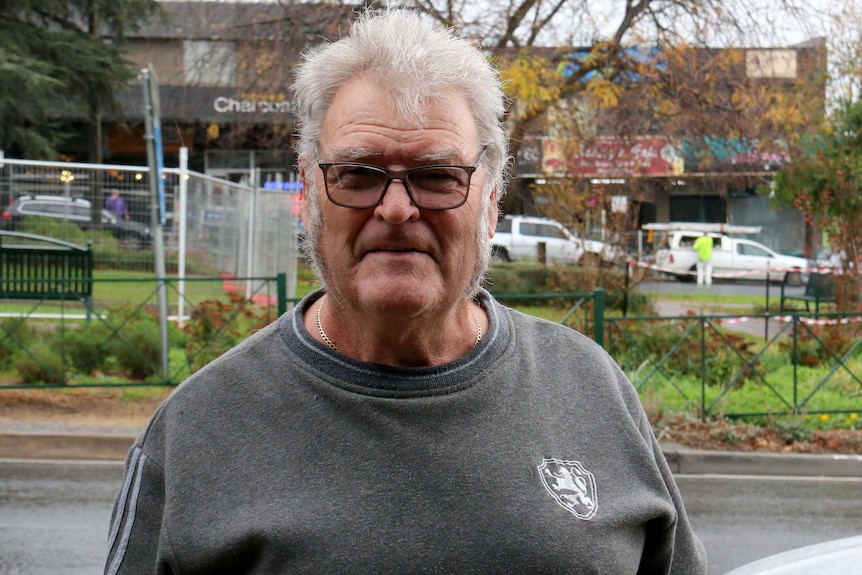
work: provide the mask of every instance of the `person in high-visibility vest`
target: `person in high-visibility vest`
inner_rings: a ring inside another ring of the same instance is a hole
[[[695,240],[692,247],[698,254],[698,258],[696,266],[697,274],[697,285],[712,285],[712,274],[713,268],[712,259],[713,245],[714,239],[705,233]]]

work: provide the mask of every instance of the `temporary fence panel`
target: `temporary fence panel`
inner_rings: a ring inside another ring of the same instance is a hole
[[[186,275],[267,276],[285,272],[289,281],[289,297],[293,297],[296,274],[298,214],[298,192],[294,190],[266,189],[190,171],[182,167],[164,169],[165,209],[164,235],[168,274]],[[149,168],[141,166],[131,166],[3,159],[0,165],[0,228],[21,230],[80,244],[92,244],[95,264],[98,269],[150,272],[154,271],[152,243],[131,246],[118,240],[130,230],[149,229],[153,211],[149,188]],[[45,196],[52,201],[43,202],[38,212],[17,211],[15,207],[24,196]],[[106,202],[116,190],[128,213],[128,219],[112,216]],[[100,218],[91,217],[95,210]]]
[[[116,270],[152,268],[152,248],[148,246],[149,222],[149,193],[147,189],[147,170],[143,167],[4,159],[0,171],[0,228],[34,233],[80,244],[92,243],[96,266],[109,266]],[[124,208],[119,216],[106,208],[106,202],[114,192],[118,193]]]

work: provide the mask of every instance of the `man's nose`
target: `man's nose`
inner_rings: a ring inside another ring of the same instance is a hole
[[[402,223],[411,219],[417,218],[419,214],[419,210],[413,201],[407,189],[406,184],[401,178],[393,178],[390,182],[380,202],[375,208],[375,213],[390,223]]]

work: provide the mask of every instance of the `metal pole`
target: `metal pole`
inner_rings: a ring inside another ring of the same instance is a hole
[[[699,318],[701,336],[700,347],[701,345],[700,354],[701,363],[700,367],[701,389],[700,397],[701,403],[701,421],[706,421],[706,367],[706,359],[705,355],[706,343],[705,344],[707,324],[702,314]]]
[[[178,206],[176,206],[174,223],[177,225],[178,241],[178,313],[178,325],[183,326],[185,318],[184,312],[186,259],[187,225],[186,219],[187,215],[188,159],[188,148],[181,147],[179,153],[179,189]]]
[[[605,304],[605,292],[603,288],[599,287],[594,290],[594,339],[600,346],[604,347],[604,326]]]
[[[287,312],[287,287],[286,274],[283,272],[279,272],[276,277],[277,303],[278,316],[280,316]]]
[[[252,293],[251,279],[254,275],[254,246],[256,222],[256,201],[260,175],[259,167],[252,170],[252,176],[250,184],[250,193],[248,205],[247,223],[246,268],[246,298],[250,300]]]
[[[767,342],[769,339],[768,333],[769,331],[768,327],[769,315],[769,294],[770,290],[769,281],[769,274],[767,270],[766,279],[765,294],[765,298],[766,312],[764,322],[764,337]]]
[[[160,205],[159,191],[161,172],[158,168],[159,162],[157,155],[156,126],[156,112],[153,99],[153,86],[150,68],[141,69],[141,77],[143,90],[147,148],[149,172],[149,182],[151,206],[151,228],[153,236],[153,244],[155,259],[155,271],[157,282],[157,292],[161,355],[162,376],[165,381],[169,381],[169,368],[168,364],[169,348],[167,317],[167,298],[165,280],[164,238]]]
[[[631,266],[627,261],[625,264],[624,291],[623,289],[623,306],[622,313],[623,317],[627,317],[628,299],[630,281]]]
[[[288,289],[289,297],[296,298],[297,270],[297,262],[299,255],[299,251],[298,236],[300,217],[298,213],[294,213],[293,206],[295,205],[292,196],[291,201],[290,217],[291,225],[289,242],[290,248],[288,255],[289,258],[287,270],[289,275],[288,280]],[[301,203],[301,187],[296,188],[296,176],[294,172],[291,172],[289,180],[295,184],[291,188],[291,194],[295,196],[298,195]]]

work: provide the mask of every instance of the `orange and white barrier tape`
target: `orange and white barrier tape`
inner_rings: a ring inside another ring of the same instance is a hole
[[[843,325],[862,321],[862,318],[858,317],[854,317],[834,319],[826,319],[812,318],[797,316],[799,321],[811,325]],[[790,315],[783,316],[776,316],[772,318],[778,321],[787,322],[792,321],[794,316]]]
[[[753,270],[745,270],[737,272],[722,273],[720,272],[713,272],[712,277],[718,279],[726,279],[742,277],[758,273],[769,272],[796,272],[803,271],[796,268],[774,268],[770,267]],[[676,275],[687,275],[694,276],[697,272],[689,271],[680,271],[680,270],[643,262],[630,258],[626,260],[628,264],[635,265],[642,268],[655,270]]]

